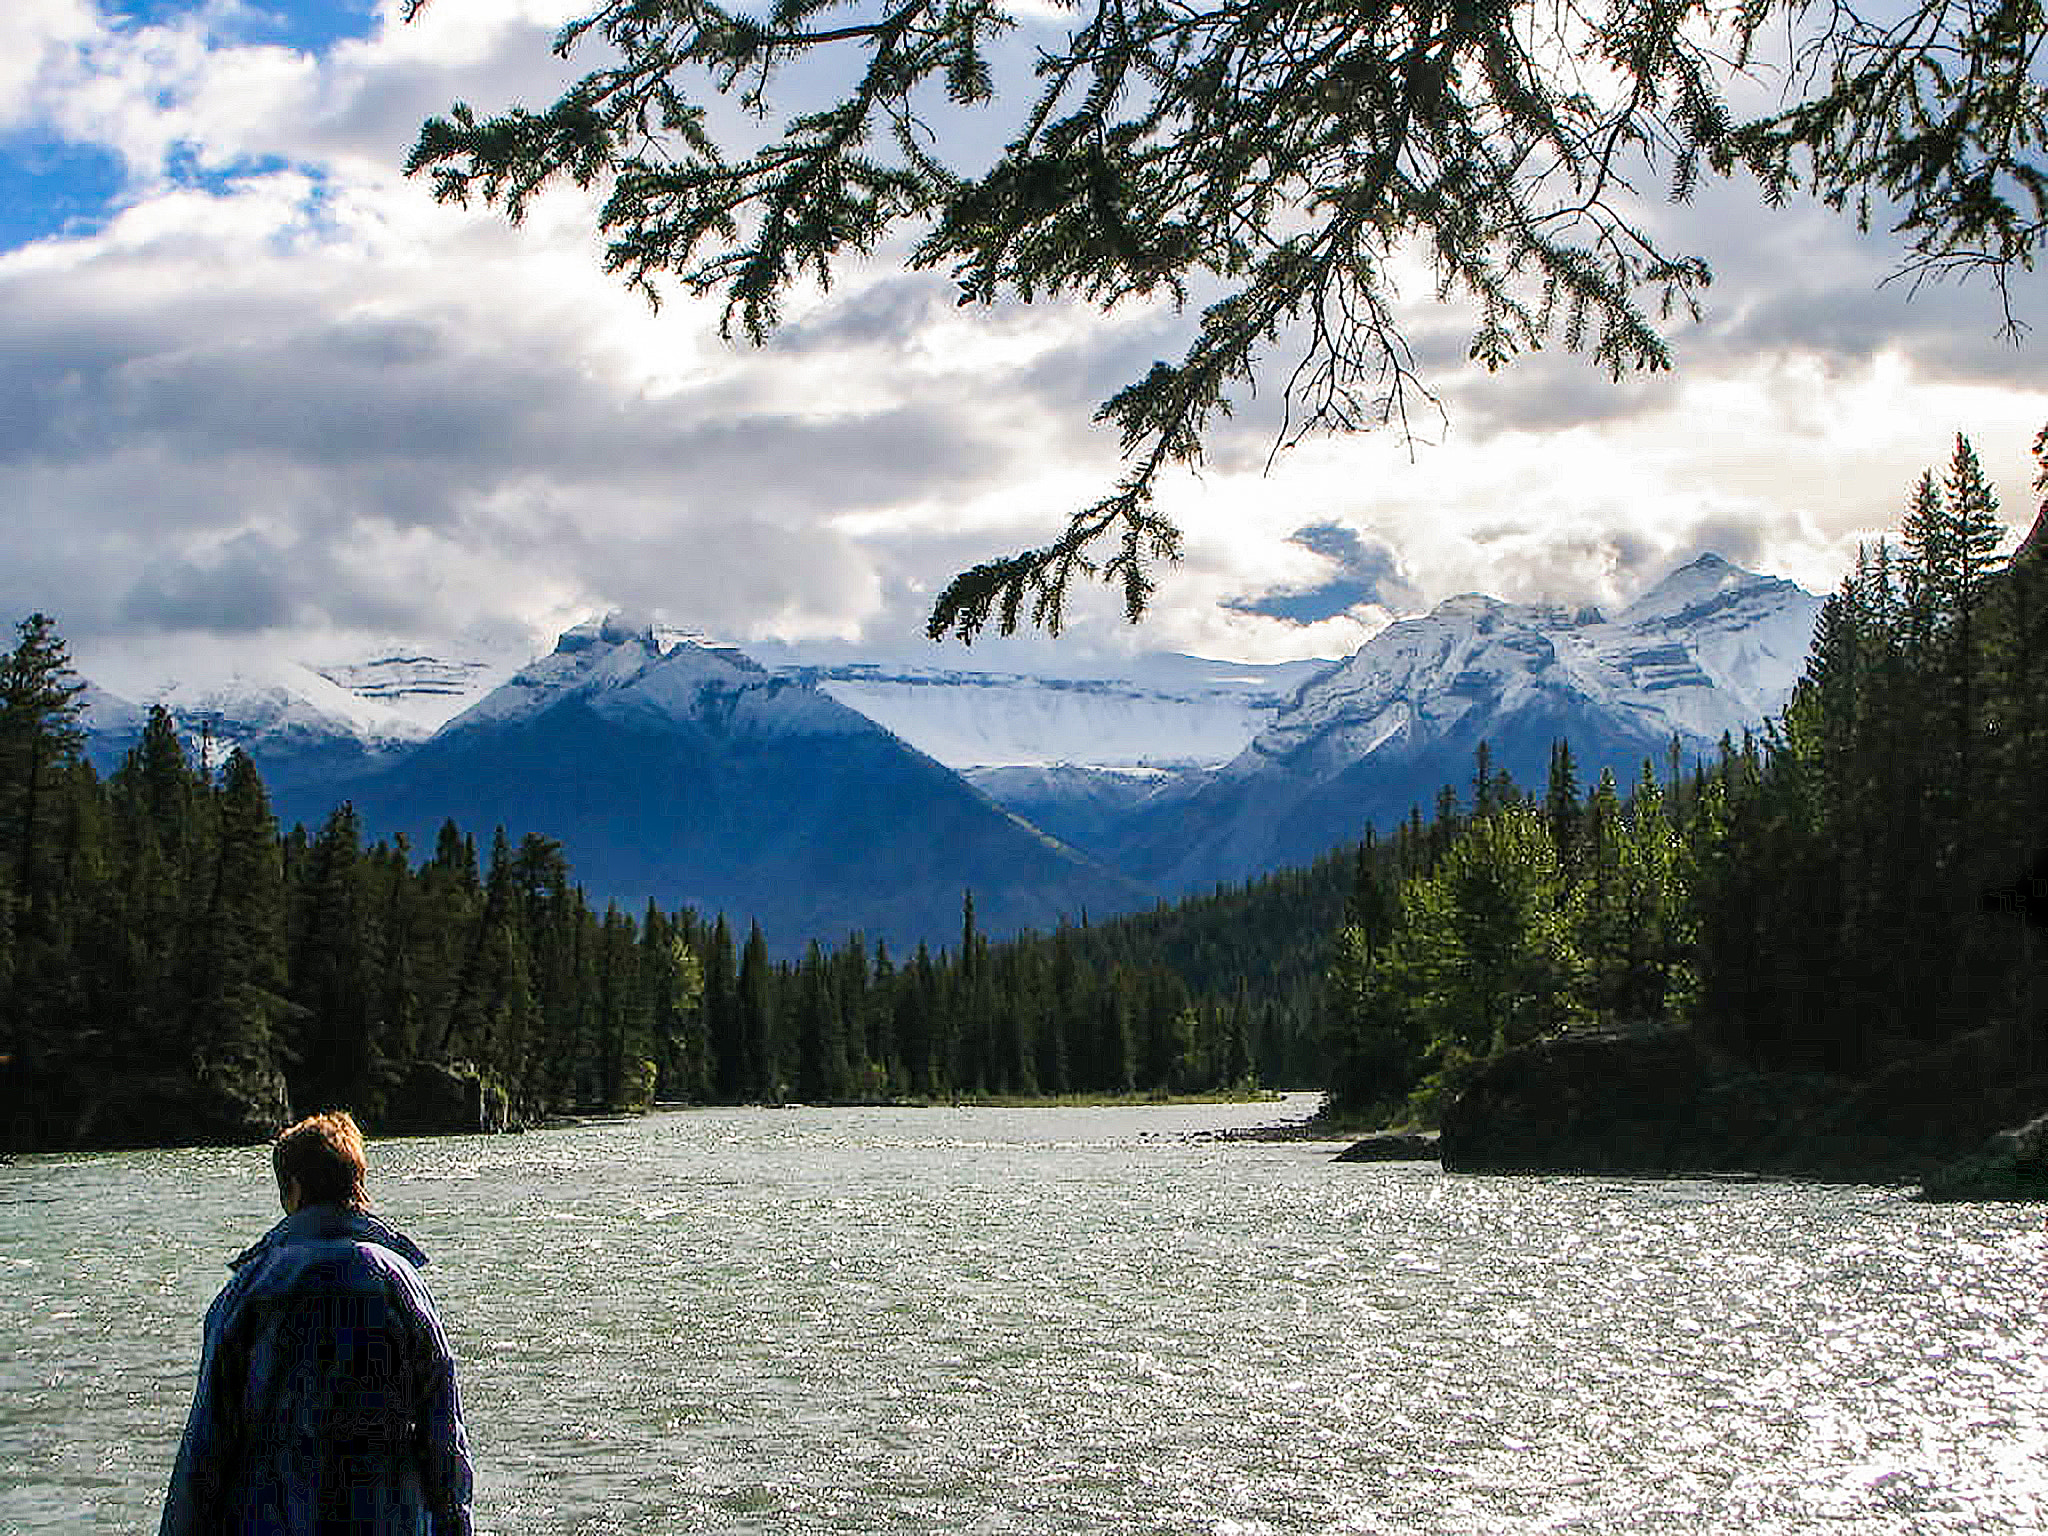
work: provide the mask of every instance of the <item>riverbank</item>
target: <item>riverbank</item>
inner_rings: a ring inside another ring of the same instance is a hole
[[[1272,1090],[1239,1091],[1189,1094],[1104,1093],[1039,1096],[961,1095],[942,1098],[892,1100],[892,1106],[916,1108],[939,1107],[977,1109],[1047,1109],[1183,1107],[1287,1102],[1287,1094]]]
[[[1761,1068],[1719,1052],[1700,1034],[1680,1027],[1568,1032],[1509,1051],[1478,1067],[1444,1106],[1440,1156],[1448,1171],[1479,1173],[1580,1173],[1663,1176],[1746,1175],[1784,1179],[1920,1186],[1943,1199],[2048,1197],[2048,1137],[2023,1132],[2048,1103],[2048,1078],[2022,1040],[1988,1029],[1892,1060],[1861,1076]]]

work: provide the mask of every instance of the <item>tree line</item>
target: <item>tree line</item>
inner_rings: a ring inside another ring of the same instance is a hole
[[[1211,1002],[1129,937],[1078,927],[996,943],[979,930],[966,892],[958,946],[897,957],[857,935],[777,960],[757,923],[741,934],[722,914],[590,906],[559,843],[497,831],[486,851],[451,821],[423,857],[402,839],[370,842],[353,807],[343,803],[317,830],[279,828],[255,762],[236,749],[218,766],[158,707],[121,765],[102,781],[83,755],[77,680],[53,621],[33,614],[0,667],[0,1107],[9,1147],[263,1134],[290,1110],[350,1106],[373,1127],[407,1123],[406,1101],[423,1063],[471,1080],[516,1123],[574,1110],[641,1108],[652,1102],[829,1102],[993,1096],[1244,1091],[1257,1081],[1257,1011],[1243,994]]]
[[[1466,802],[1445,790],[1429,824],[1417,813],[1390,841],[1361,847],[1328,978],[1332,1115],[1361,1122],[1428,1121],[1474,1066],[1517,1045],[1570,1028],[1689,1026],[1733,1059],[1766,1069],[1862,1076],[1972,1034],[1986,1034],[1987,1057],[2025,1074],[2048,1070],[2048,976],[2038,936],[2007,913],[2048,893],[2048,556],[2040,533],[2004,562],[1996,500],[1970,444],[1960,437],[1944,476],[1926,473],[1912,491],[1897,539],[1867,550],[1821,612],[1808,664],[1782,717],[1702,763],[1647,764],[1626,792],[1608,772],[1585,792],[1567,746],[1556,747],[1544,790],[1528,793],[1491,772],[1483,747]],[[2048,429],[2034,445],[2048,490]]]
[[[1626,786],[1605,770],[1588,789],[1562,742],[1540,793],[1496,773],[1483,746],[1470,781],[1392,830],[1315,863],[1139,914],[991,942],[965,895],[957,944],[898,956],[856,934],[777,959],[759,928],[691,911],[592,909],[559,843],[497,831],[486,852],[451,822],[423,858],[402,840],[370,842],[347,804],[316,830],[279,828],[253,761],[189,744],[161,709],[104,782],[83,757],[77,682],[53,622],[33,615],[0,665],[0,1131],[9,1147],[266,1133],[287,1111],[342,1104],[396,1124],[422,1063],[465,1077],[525,1122],[568,1111],[680,1102],[825,1102],[1326,1086],[1338,1122],[1428,1121],[1477,1063],[1565,1028],[1684,1026],[1758,1068],[1861,1074],[1986,1028],[2009,1066],[2048,1069],[2048,982],[2037,936],[1995,912],[2042,884],[2048,847],[2048,549],[1999,561],[1996,501],[1967,442],[1914,488],[1897,539],[1868,550],[1822,611],[1807,669],[1783,715],[1705,762],[1646,763]]]

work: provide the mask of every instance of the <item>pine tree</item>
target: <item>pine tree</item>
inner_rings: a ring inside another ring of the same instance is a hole
[[[1964,818],[1972,813],[1977,788],[1980,674],[1979,616],[1997,551],[2005,535],[1995,495],[1968,440],[1958,434],[1946,483],[1943,509],[1950,557],[1947,576],[1954,631],[1949,672],[1955,687],[1953,718],[1956,767],[1956,794]]]
[[[723,1103],[742,1102],[749,1094],[749,1047],[738,992],[738,959],[728,921],[722,913],[715,918],[704,960],[704,1003],[711,1058],[711,1080],[716,1098]]]
[[[369,1095],[372,1073],[372,1002],[377,990],[365,897],[360,821],[352,805],[345,802],[331,814],[311,846],[301,888],[295,894],[292,941],[292,997],[301,1021],[291,1080],[293,1104],[310,1111],[361,1106]]]
[[[1399,915],[1399,900],[1383,855],[1372,829],[1368,827],[1364,838],[1356,850],[1351,889],[1347,896],[1344,925],[1359,930],[1365,956],[1369,961],[1381,952],[1391,937]]]
[[[797,1095],[808,1103],[842,1102],[852,1095],[852,1074],[847,1055],[845,1026],[841,1006],[823,950],[816,940],[811,940],[797,972],[790,1004],[798,1067],[795,1076]]]
[[[655,1001],[649,985],[654,979],[644,962],[639,935],[631,919],[614,903],[608,904],[599,927],[593,959],[598,995],[593,1009],[598,1071],[594,1099],[608,1107],[642,1111],[652,1103],[660,1068],[655,1056]]]
[[[761,1103],[781,1103],[787,1099],[787,1083],[782,1071],[782,1049],[776,1026],[775,980],[766,941],[758,923],[752,923],[737,972],[737,997],[741,1042],[747,1069],[744,1093]]]
[[[1580,791],[1574,759],[1568,742],[1559,738],[1551,747],[1545,799],[1545,820],[1561,866],[1569,879],[1576,879],[1580,871],[1580,838],[1581,816]]]
[[[212,863],[205,815],[213,810],[170,714],[159,705],[149,711],[142,734],[106,785],[115,849],[127,873],[116,892],[103,957],[118,998],[103,1027],[117,1033],[119,1051],[183,1063],[193,1060],[197,1046],[191,1035],[201,982],[203,907],[193,894],[206,890]]]
[[[904,1059],[908,1092],[933,1098],[948,1093],[952,1086],[945,1073],[948,1050],[938,1020],[941,985],[935,963],[926,945],[920,942],[909,965],[901,972],[896,1003],[892,1011],[893,1029]]]
[[[283,1113],[279,1047],[294,1018],[286,971],[284,880],[278,831],[260,775],[248,756],[238,749],[230,755],[214,795],[218,807],[214,865],[207,888],[205,916],[200,926],[203,948],[188,1038],[193,1042],[195,1077],[278,1117]]]
[[[1403,887],[1403,920],[1390,962],[1396,982],[1411,997],[1420,1023],[1443,1064],[1449,1069],[1546,1034],[1569,1021],[1576,956],[1571,945],[1569,903],[1553,845],[1535,812],[1519,806],[1470,823],[1435,873]]]
[[[688,940],[688,920],[670,921],[651,900],[640,926],[642,982],[650,1002],[654,1058],[658,1065],[657,1096],[672,1101],[705,1102],[712,1094],[712,1066],[710,1042],[704,1008],[706,969]]]
[[[1119,1094],[1132,1092],[1136,1088],[1140,1069],[1137,1041],[1135,982],[1127,964],[1113,965],[1097,994],[1099,1052],[1095,1086],[1100,1090]]]
[[[78,698],[84,686],[71,670],[68,651],[49,616],[35,612],[17,626],[17,645],[0,663],[0,979],[5,1023],[0,1025],[0,1054],[35,1056],[39,1048],[34,1020],[52,1023],[55,978],[47,973],[59,946],[60,922],[52,872],[60,857],[56,839],[65,816],[65,784],[71,780],[83,741]]]
[[[873,1096],[893,1099],[910,1091],[908,1075],[897,1028],[896,995],[899,989],[897,972],[884,941],[876,941],[870,983],[863,1009],[864,1032]]]

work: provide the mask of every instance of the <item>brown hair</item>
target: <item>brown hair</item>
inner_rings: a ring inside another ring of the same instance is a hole
[[[282,1132],[272,1147],[273,1163],[281,1195],[296,1178],[302,1204],[339,1204],[363,1211],[370,1205],[365,1188],[366,1158],[362,1134],[350,1112],[336,1111],[306,1118]]]

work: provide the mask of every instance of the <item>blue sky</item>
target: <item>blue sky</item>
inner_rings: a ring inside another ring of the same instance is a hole
[[[84,234],[100,227],[121,192],[125,178],[121,157],[105,147],[19,134],[0,145],[0,249],[12,248],[44,237]]]
[[[44,238],[86,235],[98,230],[119,204],[130,173],[121,154],[107,144],[32,119],[0,139],[0,251]],[[109,30],[137,34],[203,18],[212,45],[220,48],[271,47],[318,55],[344,39],[368,39],[379,24],[376,6],[354,0],[284,0],[258,5],[224,7],[195,0],[117,0],[97,7]],[[233,173],[202,167],[190,157],[166,160],[162,170],[173,180],[218,191]],[[254,162],[247,170],[275,169],[275,162]]]
[[[567,10],[555,0],[437,0],[418,24],[398,26],[392,4],[21,0],[0,86],[0,489],[12,525],[0,609],[52,611],[80,654],[165,654],[203,643],[334,660],[388,638],[530,649],[589,613],[619,606],[738,640],[915,655],[930,594],[958,567],[1045,538],[1117,476],[1115,443],[1090,421],[1096,404],[1154,358],[1179,352],[1191,321],[1168,310],[1054,305],[960,311],[942,279],[878,262],[790,305],[784,329],[761,350],[721,342],[705,309],[677,299],[655,314],[601,273],[585,201],[553,194],[515,231],[493,214],[441,208],[399,169],[420,120],[462,98],[487,108],[548,97],[565,76],[548,47]],[[1983,287],[1888,283],[1896,253],[1818,208],[1765,211],[1749,189],[1715,184],[1693,206],[1652,215],[1717,269],[1702,322],[1672,326],[1677,373],[1611,384],[1586,360],[1545,351],[1490,377],[1464,360],[1469,321],[1415,292],[1404,317],[1446,411],[1413,444],[1385,434],[1309,442],[1270,465],[1271,426],[1259,401],[1216,435],[1206,467],[1163,488],[1188,545],[1140,632],[1122,626],[1112,594],[1083,598],[1060,653],[1069,660],[1159,648],[1256,659],[1347,653],[1393,616],[1471,589],[1519,599],[1616,605],[1703,550],[1825,589],[1865,541],[1893,528],[1913,479],[1968,433],[1997,479],[2015,529],[2032,521],[2030,441],[2048,415],[2038,341],[2007,342]],[[2015,290],[2021,316],[2048,324],[2042,278]],[[991,664],[1042,645],[977,650]]]

